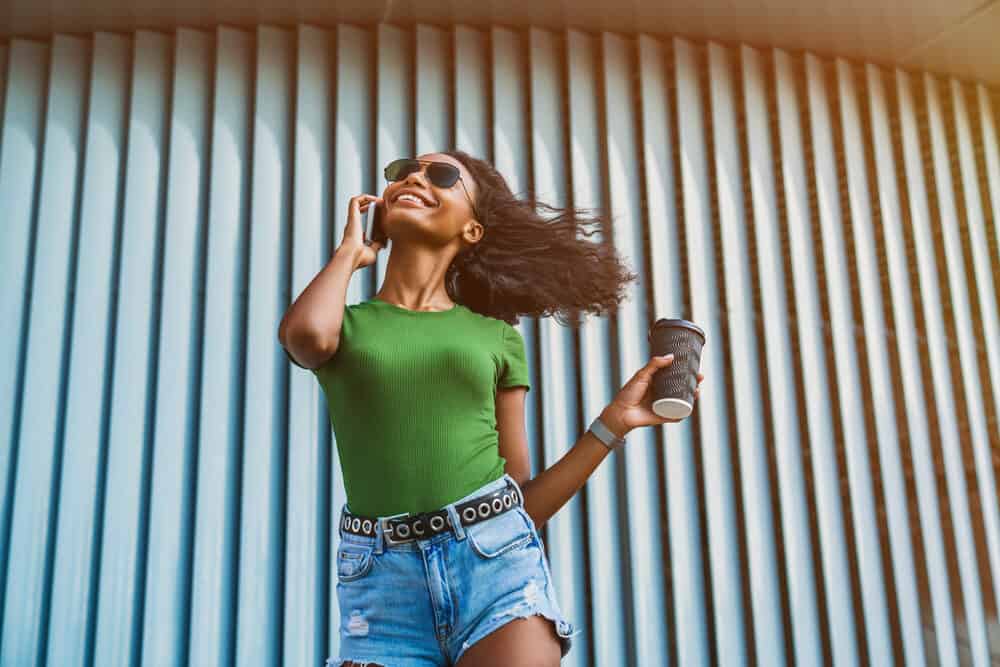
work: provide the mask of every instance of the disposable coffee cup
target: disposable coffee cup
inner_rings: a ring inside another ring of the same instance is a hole
[[[672,419],[684,419],[692,413],[702,348],[706,341],[705,332],[689,320],[660,318],[649,329],[648,337],[653,355],[660,356],[674,353],[673,362],[654,373],[650,389],[653,398],[652,409],[659,416]]]

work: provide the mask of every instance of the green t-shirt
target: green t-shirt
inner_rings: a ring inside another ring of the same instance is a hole
[[[497,387],[530,386],[523,339],[518,330],[503,320],[481,315],[460,304],[445,312],[415,312],[376,298],[345,307],[338,352],[321,367],[313,371],[325,393],[343,475],[349,511],[362,515],[379,516],[430,511],[451,503],[505,474],[505,460],[499,454],[495,403]]]

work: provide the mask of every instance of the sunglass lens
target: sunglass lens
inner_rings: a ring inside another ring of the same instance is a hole
[[[387,181],[396,181],[404,178],[411,173],[420,169],[420,163],[416,160],[403,158],[395,160],[386,166],[384,174]]]
[[[458,180],[460,173],[455,166],[442,163],[430,163],[427,172],[428,177],[435,186],[443,188],[449,188]],[[418,160],[402,158],[393,161],[385,167],[384,174],[386,179],[391,182],[401,180],[411,173],[420,170],[421,164]]]
[[[457,168],[451,165],[435,163],[428,166],[428,176],[433,183],[438,187],[443,188],[449,188],[456,182],[459,176],[459,172]]]

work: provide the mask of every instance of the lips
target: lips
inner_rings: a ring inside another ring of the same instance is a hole
[[[405,190],[396,195],[396,196],[393,200],[393,204],[401,203],[405,203],[407,200],[400,200],[400,197],[405,194],[413,196],[422,201],[425,207],[430,208],[436,207],[436,204],[420,193],[412,190]],[[416,206],[420,205],[411,202],[411,205]]]

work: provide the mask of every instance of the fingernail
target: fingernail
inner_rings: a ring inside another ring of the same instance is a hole
[[[674,356],[673,352],[669,354],[660,356],[662,357],[660,358],[668,359],[672,359]]]

